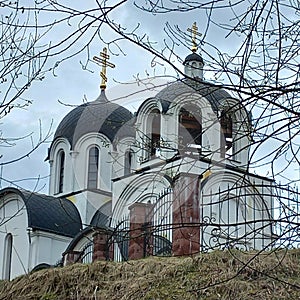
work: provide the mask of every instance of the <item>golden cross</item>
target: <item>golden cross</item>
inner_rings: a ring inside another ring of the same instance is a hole
[[[106,87],[107,78],[106,75],[106,71],[107,67],[115,68],[115,65],[109,62],[108,63],[109,56],[107,53],[107,49],[105,46],[103,49],[103,52],[100,52],[100,57],[94,56],[93,59],[95,62],[102,66],[102,70],[100,73],[100,75],[102,79],[100,87],[101,90],[104,90]]]
[[[199,33],[198,32],[198,28],[196,22],[194,22],[192,26],[192,28],[188,28],[187,31],[192,33],[192,45],[193,43],[192,49],[191,47],[192,52],[196,52],[197,50],[198,49],[196,39],[198,35],[199,37],[203,34]]]

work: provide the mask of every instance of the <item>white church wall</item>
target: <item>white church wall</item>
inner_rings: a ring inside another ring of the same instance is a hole
[[[3,267],[10,268],[10,279],[25,273],[28,271],[28,265],[29,243],[27,231],[28,222],[26,208],[24,202],[18,195],[12,194],[8,194],[2,198],[0,208],[0,273],[1,279],[8,279],[7,274],[9,274]],[[10,267],[8,264],[8,258],[4,247],[5,243],[5,239],[8,234],[12,234],[12,243],[11,260]]]
[[[172,103],[167,113],[161,114],[161,128],[160,132],[161,140],[163,145],[157,158],[164,159],[168,159],[174,156],[178,147],[179,114],[181,108],[187,105],[194,105],[201,110],[202,120],[202,129],[203,133],[202,140],[202,153],[208,158],[220,160],[220,155],[219,151],[220,147],[220,125],[216,114],[214,113],[208,100],[203,97],[191,89],[191,92],[182,94],[174,99],[172,99]],[[150,127],[153,117],[152,111],[159,110],[161,113],[162,109],[160,103],[157,99],[153,98],[143,103],[138,112],[136,125],[137,131],[136,139],[137,141],[137,145],[141,145],[141,151],[140,160],[143,164],[148,161],[148,156],[146,142],[150,139],[145,136],[145,134],[151,131]],[[170,151],[170,149],[174,149],[174,151]]]
[[[201,192],[201,201],[203,209],[202,211],[203,217],[220,226],[208,226],[205,231],[204,242],[212,238],[211,233],[213,232],[217,235],[215,240],[225,242],[227,236],[233,243],[237,243],[244,246],[244,249],[261,249],[272,243],[272,230],[270,222],[270,214],[272,210],[272,198],[270,182],[264,181],[266,195],[262,195],[252,182],[251,178],[247,175],[232,171],[225,170],[222,172],[212,173],[208,178]]]
[[[62,254],[67,247],[70,242],[71,242],[72,238],[61,236],[55,234],[37,230],[38,231],[31,232],[31,248],[30,269],[32,269],[39,264],[46,263],[51,265],[55,265],[62,258]]]
[[[114,183],[114,187],[117,187],[114,190],[112,202],[112,212],[113,210],[112,221],[115,222],[119,222],[123,217],[128,215],[129,212],[128,207],[132,204],[136,202],[143,202],[147,203],[148,201],[155,202],[159,194],[159,193],[165,189],[170,187],[170,183],[165,177],[158,173],[149,173],[151,174],[138,175],[134,175],[130,177],[124,178]]]
[[[227,163],[229,163],[240,168],[246,169],[248,165],[249,161],[249,154],[251,138],[251,126],[248,114],[244,106],[242,106],[239,100],[232,98],[224,99],[219,107],[220,111],[227,111],[232,118],[233,126],[232,125],[233,135],[232,158],[227,159]]]
[[[75,189],[73,191],[87,189],[88,163],[88,159],[89,149],[94,146],[98,147],[99,151],[99,158],[98,179],[97,188],[106,191],[111,191],[111,185],[110,181],[111,179],[112,159],[109,154],[112,150],[112,146],[110,141],[103,135],[98,133],[89,133],[79,139],[74,148],[74,150],[77,154],[75,159],[73,161],[74,167],[74,176],[76,184],[74,184]]]
[[[178,123],[176,118],[172,112],[167,112],[166,114],[162,114],[161,131],[161,138],[162,144],[161,142],[160,157],[162,159],[170,159],[175,155],[177,154],[178,144],[178,132],[176,129],[178,126],[177,122]]]
[[[116,146],[116,149],[110,153],[112,162],[113,162],[112,170],[112,174],[111,179],[121,177],[125,175],[125,167],[126,163],[125,161],[126,157],[125,156],[126,152],[131,150],[132,152],[131,167],[131,171],[130,173],[137,169],[137,153],[141,150],[136,147],[135,139],[132,137],[129,137],[119,140]]]

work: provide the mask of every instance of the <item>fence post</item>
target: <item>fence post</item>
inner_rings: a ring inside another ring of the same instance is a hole
[[[110,235],[108,231],[104,229],[98,229],[96,233],[93,236],[93,245],[94,243],[93,252],[93,263],[94,261],[103,260],[108,260],[113,259],[113,245],[109,245],[109,241]]]
[[[198,253],[200,250],[200,218],[199,195],[199,185],[200,179],[198,175],[184,174],[180,174],[174,185],[173,214],[172,251],[174,256],[188,255]]]
[[[63,253],[63,264],[64,266],[69,265],[75,263],[81,263],[80,254],[81,256],[81,251],[70,251]]]
[[[148,203],[135,203],[128,207],[130,214],[130,235],[129,244],[128,259],[139,259],[152,254],[151,235],[151,229],[153,209],[154,204]]]

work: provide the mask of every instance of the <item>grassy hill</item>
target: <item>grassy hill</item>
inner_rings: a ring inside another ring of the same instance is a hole
[[[0,299],[10,300],[25,299],[31,300],[36,299],[52,300],[57,299],[131,299],[147,299],[151,300],[174,299],[237,299],[258,299],[262,300],[273,299],[300,299],[300,250],[279,250],[258,255],[254,252],[246,253],[235,250],[233,251],[217,251],[207,254],[200,254],[194,257],[176,258],[151,257],[145,259],[120,263],[112,262],[99,262],[91,264],[77,264],[61,268],[57,268],[39,271],[35,273],[19,277],[10,282],[4,281],[0,282]]]

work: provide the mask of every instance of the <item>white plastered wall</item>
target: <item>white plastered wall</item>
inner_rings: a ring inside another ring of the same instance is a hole
[[[251,133],[251,125],[249,120],[248,115],[245,109],[238,100],[233,98],[224,99],[219,109],[220,111],[225,110],[223,111],[228,111],[232,118],[233,126],[233,158],[227,160],[227,162],[244,169],[248,167],[249,160],[249,156]]]
[[[31,230],[30,233],[31,259],[30,257],[30,269],[32,269],[39,264],[46,263],[50,265],[54,265],[62,258],[62,254],[65,250],[70,242],[71,242],[72,238],[58,235],[56,234],[38,230],[34,231]]]
[[[212,173],[207,179],[205,183],[201,188],[201,196],[200,203],[202,207],[202,218],[207,219],[209,222],[222,225],[219,237],[221,241],[225,236],[222,237],[221,231],[229,233],[230,238],[235,238],[239,239],[245,236],[247,240],[245,244],[246,249],[262,249],[271,243],[272,228],[272,224],[268,223],[270,219],[270,214],[272,206],[271,197],[271,187],[270,182],[265,181],[263,184],[270,187],[265,193],[263,197],[255,186],[254,179],[244,174],[240,174],[236,172],[224,170],[223,172]],[[210,234],[215,227],[211,226],[206,229],[205,240],[211,238]],[[232,227],[227,225],[232,223]],[[245,240],[241,239],[241,243]]]
[[[98,183],[98,189],[110,192],[111,190],[112,158],[110,154],[112,150],[112,145],[110,141],[107,137],[102,134],[96,133],[89,133],[80,138],[76,144],[74,148],[74,152],[76,153],[76,157],[73,161],[74,177],[74,182],[73,191],[87,189],[88,163],[89,149],[94,146],[98,147],[99,151],[99,158]]]
[[[10,280],[29,271],[29,266],[28,264],[29,260],[29,241],[27,231],[28,222],[26,208],[24,203],[20,196],[12,193],[6,195],[1,199],[0,210],[0,271],[1,279],[6,279],[3,278],[4,272],[4,263],[6,259],[4,251],[4,244],[5,238],[9,232],[12,236],[12,246],[11,269]]]
[[[136,147],[135,139],[132,137],[122,138],[118,143],[117,142],[116,149],[111,152],[112,159],[113,163],[112,178],[122,177],[124,175],[125,165],[125,155],[126,151],[132,150],[133,154],[132,161],[132,170],[136,170],[138,163],[137,158],[139,151],[138,147]]]

